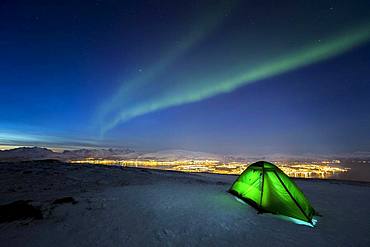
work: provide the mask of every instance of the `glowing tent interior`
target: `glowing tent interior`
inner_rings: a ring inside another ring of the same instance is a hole
[[[284,172],[274,165],[265,161],[259,161],[249,166],[233,184],[229,191],[232,194],[251,205],[261,213],[270,213],[278,215],[286,216],[306,222],[313,226],[314,224],[313,216],[317,214],[306,197],[298,187]]]

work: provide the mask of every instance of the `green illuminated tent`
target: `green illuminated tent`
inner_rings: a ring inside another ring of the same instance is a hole
[[[315,214],[315,211],[307,199],[298,187],[284,172],[274,165],[268,162],[260,161],[249,166],[234,183],[230,189],[229,192],[256,208],[261,213],[266,212],[295,218],[309,223],[313,225],[312,219]]]

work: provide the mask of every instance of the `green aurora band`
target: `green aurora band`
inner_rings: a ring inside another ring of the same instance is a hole
[[[149,83],[158,76],[166,71],[170,65],[171,65],[180,57],[187,53],[188,51],[208,37],[211,33],[215,31],[219,25],[223,22],[229,12],[237,5],[238,1],[222,2],[214,3],[214,9],[211,15],[207,15],[204,13],[194,14],[193,18],[189,18],[194,20],[192,24],[187,26],[191,27],[179,40],[178,44],[163,52],[160,61],[152,66],[144,73],[131,80],[126,81],[117,91],[113,97],[108,101],[101,105],[97,116],[100,121],[107,117],[108,114],[116,109],[121,104],[122,98],[128,99],[132,91],[137,90]]]
[[[211,79],[207,81],[196,82],[198,80],[190,81],[181,81],[181,87],[159,93],[149,99],[139,101],[132,106],[128,106],[118,100],[123,96],[122,93],[118,93],[110,104],[115,106],[107,110],[117,109],[108,119],[107,117],[101,126],[101,132],[104,136],[105,133],[119,124],[139,116],[166,108],[199,101],[223,93],[228,93],[244,85],[256,82],[263,79],[287,72],[294,69],[327,59],[345,52],[370,40],[370,23],[359,28],[348,31],[326,41],[305,47],[285,55],[279,56],[272,60],[260,63],[254,66],[247,66],[240,71],[236,71],[230,78],[219,80]],[[170,58],[166,64],[172,62]],[[133,88],[126,91],[130,93]],[[149,73],[149,77],[154,76]],[[249,59],[245,58],[246,62]]]

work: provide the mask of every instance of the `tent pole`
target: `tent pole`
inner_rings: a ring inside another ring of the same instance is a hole
[[[287,188],[284,183],[279,176],[275,170],[274,172],[278,179],[281,183],[291,198],[303,214],[305,216],[309,223],[313,224],[312,220],[310,219],[309,218],[304,211],[297,201],[296,201],[290,192]]]
[[[261,191],[260,204],[260,208],[262,208],[263,190],[264,192],[264,174],[265,176],[264,172],[265,174],[264,167],[263,165],[262,167],[262,182]]]

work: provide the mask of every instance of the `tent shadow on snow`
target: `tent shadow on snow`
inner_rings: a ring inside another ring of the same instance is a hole
[[[233,184],[229,191],[232,194],[239,200],[247,203],[256,209],[260,213],[271,213],[276,217],[294,222],[294,223],[307,225],[313,227],[317,221],[313,216],[320,216],[311,205],[309,201],[295,183],[280,169],[271,163],[264,161],[260,161],[250,165],[239,177]]]

